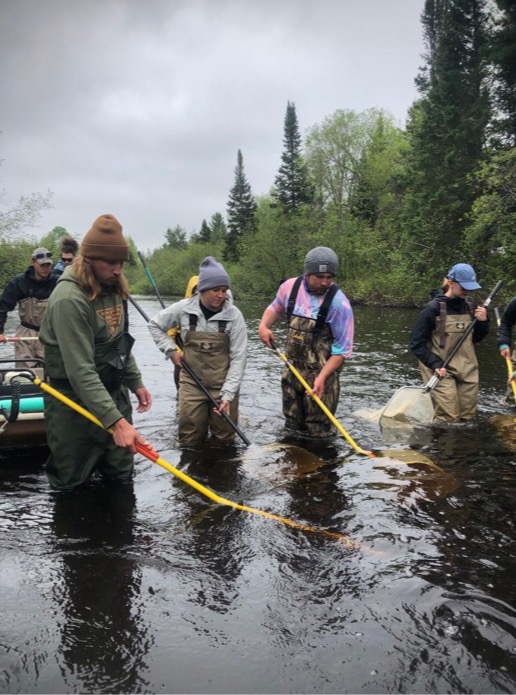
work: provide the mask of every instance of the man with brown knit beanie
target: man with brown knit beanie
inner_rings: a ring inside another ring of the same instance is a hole
[[[128,392],[133,391],[138,400],[137,412],[146,412],[151,407],[152,399],[143,382],[131,350],[134,341],[128,332],[127,283],[122,274],[122,266],[130,254],[119,221],[112,215],[106,214],[97,218],[85,236],[72,266],[61,277],[49,302],[40,337],[45,346],[45,369],[51,385],[97,417],[106,429],[113,428],[112,436],[52,396],[45,395],[45,413],[48,444],[51,452],[47,465],[48,478],[53,487],[67,490],[86,482],[95,472],[107,479],[125,480],[132,477],[136,443],[147,444],[131,423],[132,409]]]

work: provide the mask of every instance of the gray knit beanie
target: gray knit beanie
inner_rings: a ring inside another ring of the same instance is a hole
[[[304,269],[305,274],[329,273],[333,275],[337,275],[338,265],[338,258],[334,251],[327,247],[316,247],[307,253],[305,258]]]
[[[230,287],[230,282],[229,277],[224,268],[224,267],[211,256],[208,256],[200,263],[199,270],[198,291],[200,292],[217,287]]]

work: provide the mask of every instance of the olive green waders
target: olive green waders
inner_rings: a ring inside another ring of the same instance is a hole
[[[47,463],[47,475],[52,486],[58,488],[73,488],[87,481],[95,471],[109,479],[128,479],[132,477],[134,458],[133,454],[127,450],[116,445],[112,435],[87,419],[54,397],[44,393],[47,440],[51,453]],[[132,410],[128,388],[120,383],[106,388],[124,418],[132,424]],[[50,385],[72,400],[84,406],[75,393],[64,380],[51,380]]]
[[[234,440],[234,431],[222,417],[214,412],[212,403],[185,370],[181,369],[180,373],[178,438],[181,445],[185,446],[198,444],[206,440],[209,431],[216,440],[226,443]],[[220,391],[224,383],[229,367],[229,335],[223,332],[210,332],[189,330],[184,339],[184,356],[190,366],[216,401],[220,401]],[[238,417],[238,393],[230,404],[230,417],[236,424]]]
[[[330,327],[326,323],[319,335],[314,334],[316,320],[302,317],[292,316],[289,325],[286,346],[287,357],[311,387],[331,353],[331,344],[333,339]],[[333,435],[333,425],[321,409],[311,397],[305,393],[305,389],[289,368],[284,366],[281,379],[285,424],[288,429],[306,433],[312,437],[323,438]],[[324,392],[321,399],[333,415],[336,411],[340,392],[340,384],[339,380],[340,370],[336,370],[326,379]]]
[[[471,333],[446,368],[447,375],[440,380],[431,393],[431,397],[435,412],[435,421],[452,422],[471,419],[476,415],[477,407],[479,382],[478,371],[478,364]],[[442,317],[436,317],[436,327],[432,334],[430,349],[444,361],[446,357],[458,342],[472,321],[470,313],[462,315],[446,315],[444,322],[444,331],[445,341],[442,340],[443,331],[441,327]],[[419,362],[420,370],[425,384],[434,376],[434,372]]]

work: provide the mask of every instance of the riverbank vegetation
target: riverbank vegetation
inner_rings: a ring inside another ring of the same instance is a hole
[[[266,195],[254,196],[245,172],[244,153],[237,151],[234,184],[220,208],[207,220],[200,220],[198,232],[190,235],[178,223],[165,231],[162,247],[144,253],[162,295],[182,295],[191,275],[197,274],[199,262],[208,254],[224,262],[237,296],[273,296],[282,279],[301,273],[305,252],[317,245],[331,246],[340,257],[339,283],[354,302],[417,306],[427,300],[429,290],[438,286],[449,267],[458,261],[473,264],[482,285],[488,290],[500,279],[505,279],[504,295],[516,294],[516,258],[510,245],[516,222],[516,4],[510,0],[426,0],[421,19],[426,51],[416,82],[419,96],[410,109],[403,127],[380,107],[358,112],[341,108],[302,133],[294,103],[288,101],[283,126],[283,149],[277,175]],[[139,262],[128,265],[127,272],[134,293],[149,293],[153,290]],[[11,242],[2,238],[0,265],[1,280]],[[43,241],[57,246],[52,232]],[[12,276],[12,259],[6,263]]]

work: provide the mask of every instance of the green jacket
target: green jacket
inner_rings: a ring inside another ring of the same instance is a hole
[[[134,392],[143,385],[141,374],[130,351],[132,340],[124,331],[124,309],[122,300],[118,294],[106,290],[95,302],[90,300],[78,285],[70,267],[60,278],[50,298],[40,331],[40,340],[45,346],[45,365],[46,375],[52,381],[64,380],[64,387],[69,386],[84,406],[100,420],[104,427],[108,428],[123,417],[109,392],[121,383]]]

